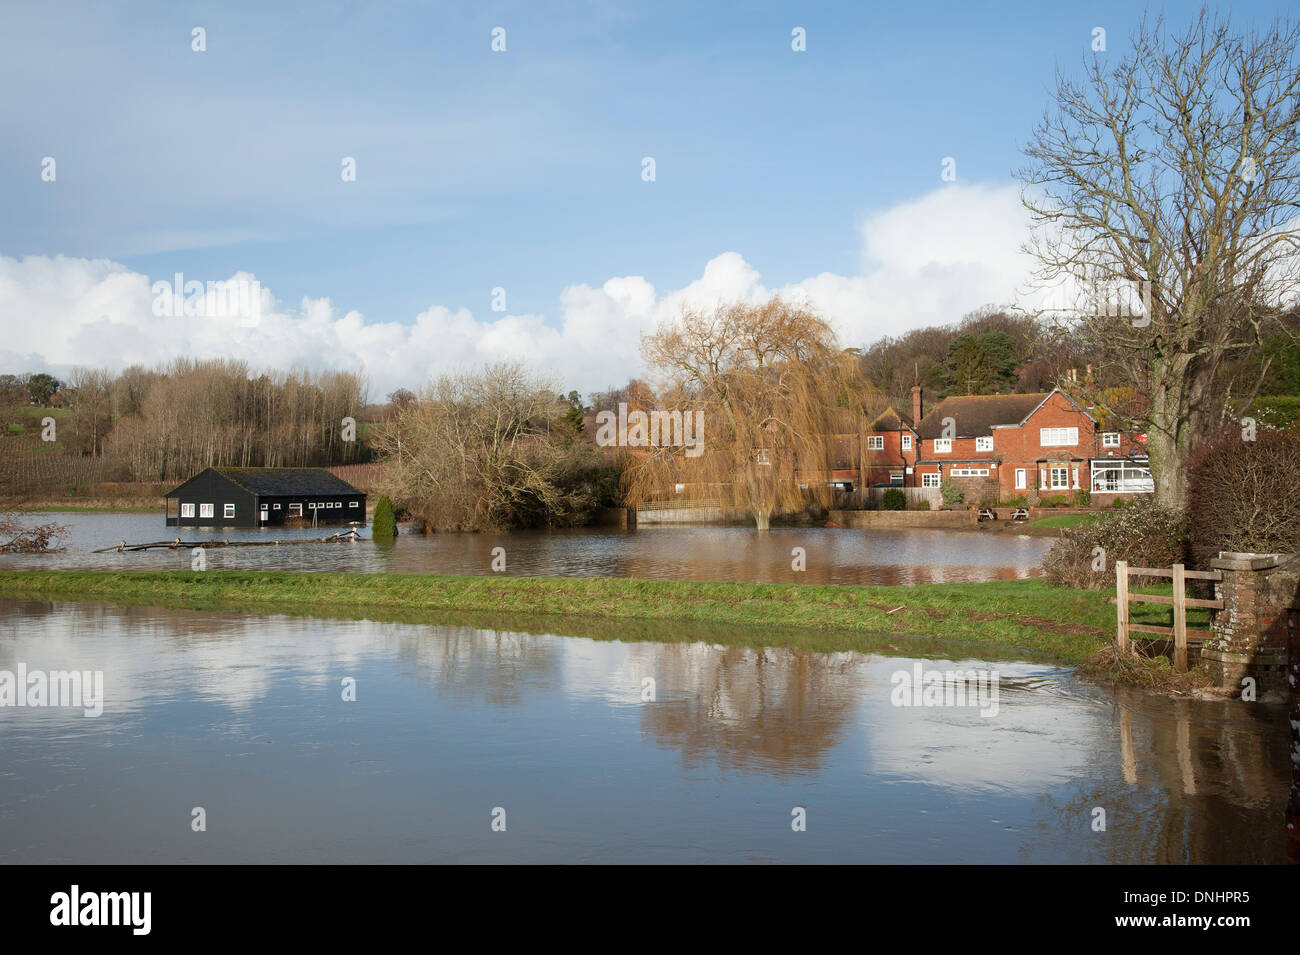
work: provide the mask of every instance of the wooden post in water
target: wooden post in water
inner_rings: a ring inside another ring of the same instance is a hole
[[[1115,565],[1116,583],[1117,629],[1116,645],[1118,652],[1125,654],[1129,653],[1129,618],[1128,595],[1128,566],[1126,561],[1118,560]]]
[[[1177,562],[1173,567],[1173,610],[1174,663],[1176,672],[1188,672],[1188,651],[1187,642],[1185,565]]]

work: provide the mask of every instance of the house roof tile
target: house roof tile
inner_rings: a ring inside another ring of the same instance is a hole
[[[943,420],[950,417],[955,420],[955,438],[988,436],[994,426],[1021,424],[1051,393],[1027,394],[962,396],[954,396],[944,399],[925,416],[915,429],[922,439],[943,438]]]

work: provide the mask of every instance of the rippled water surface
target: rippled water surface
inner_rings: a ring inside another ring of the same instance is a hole
[[[490,572],[493,548],[505,547],[507,574],[557,576],[612,576],[641,578],[849,584],[910,584],[1014,579],[1035,575],[1051,539],[977,531],[922,529],[867,531],[810,527],[778,528],[764,535],[743,527],[654,527],[627,532],[589,529],[495,535],[401,535],[388,546],[374,542],[210,549],[205,553],[209,569],[287,569],[335,571],[466,574]],[[72,528],[65,552],[49,555],[0,555],[0,569],[190,569],[189,550],[93,554],[93,550],[118,544],[170,540],[178,535],[157,515],[85,514],[29,515],[34,520],[54,520]],[[183,540],[285,540],[322,536],[338,529],[182,529]],[[792,549],[802,547],[806,554],[806,571],[792,570]]]
[[[998,713],[983,718],[976,708],[893,706],[891,676],[919,662],[882,643],[880,652],[832,654],[716,645],[716,633],[665,629],[654,640],[604,639],[447,626],[328,620],[0,600],[0,668],[101,670],[107,703],[97,719],[69,709],[0,708],[0,862],[747,862],[1283,862],[1283,813],[1289,778],[1285,715],[1281,708],[1113,695],[1078,684],[1063,670],[1032,663],[1001,662]],[[206,810],[207,832],[190,831],[193,808]],[[1107,831],[1091,831],[1097,807],[1106,809]],[[505,810],[506,832],[491,831],[492,812]],[[807,831],[790,828],[797,807],[806,810]],[[340,698],[347,678],[356,680],[356,701]],[[630,636],[611,625],[608,638]]]

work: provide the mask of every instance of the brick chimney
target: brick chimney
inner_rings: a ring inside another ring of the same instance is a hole
[[[922,417],[922,389],[919,383],[913,386],[911,390],[912,398],[912,406],[913,426],[915,427],[920,421]]]

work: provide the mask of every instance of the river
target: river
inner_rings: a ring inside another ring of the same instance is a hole
[[[73,708],[0,707],[0,863],[504,862],[1281,863],[1289,770],[1285,711],[1278,707],[1110,693],[1079,683],[1066,670],[1033,661],[935,661],[889,636],[875,653],[826,653],[723,645],[717,632],[684,624],[631,633],[625,622],[582,635],[518,632],[438,621],[403,623],[111,607],[100,604],[0,601],[0,671],[76,669],[103,673],[102,715]],[[997,708],[895,705],[894,681],[916,667],[994,670],[998,680]]]

